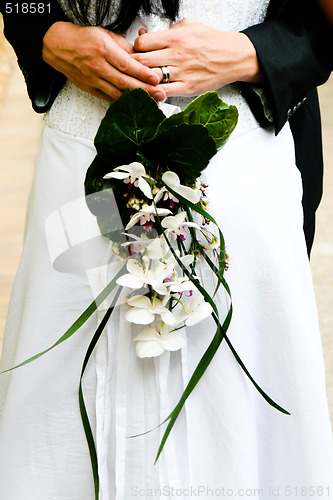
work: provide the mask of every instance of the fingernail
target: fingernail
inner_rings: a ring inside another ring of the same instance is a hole
[[[164,100],[165,98],[165,94],[163,92],[159,91],[160,92],[156,92],[154,95],[155,100],[160,101]]]

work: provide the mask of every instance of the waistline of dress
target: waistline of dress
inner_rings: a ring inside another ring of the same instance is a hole
[[[56,130],[93,141],[99,126],[110,104],[109,102],[94,96],[81,90],[69,81],[67,81],[55,100],[50,110],[44,114],[44,120],[47,126]],[[221,88],[218,92],[222,100],[237,107],[239,114],[238,124],[232,135],[237,135],[257,128],[260,126],[253,115],[249,106],[236,85],[232,84]],[[170,99],[170,103],[184,109],[194,98],[177,97]]]

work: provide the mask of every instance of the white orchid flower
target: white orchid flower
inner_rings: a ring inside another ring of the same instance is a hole
[[[188,270],[190,269],[190,265],[194,262],[194,255],[192,254],[187,254],[179,258],[182,263]]]
[[[127,304],[132,307],[125,315],[125,319],[130,322],[137,324],[148,324],[155,320],[155,315],[160,315],[163,322],[168,325],[173,325],[177,320],[170,310],[165,307],[165,306],[170,296],[165,296],[162,300],[156,297],[151,300],[149,297],[142,295],[137,295],[127,300]]]
[[[200,229],[197,223],[191,222],[185,222],[186,215],[185,211],[179,213],[174,216],[168,216],[163,219],[161,223],[162,227],[170,231],[174,238],[180,237],[184,242],[186,231],[185,227],[194,227]]]
[[[146,255],[147,255],[149,259],[156,260],[160,260],[164,262],[168,262],[171,265],[176,266],[177,262],[163,234],[159,237],[151,240],[151,244],[147,247],[147,251]],[[180,253],[178,249],[174,249],[174,252],[178,258],[183,259],[183,257],[180,257]],[[188,263],[188,258],[184,260]]]
[[[128,238],[132,238],[134,240],[130,241],[127,241],[121,244],[122,247],[130,247],[131,254],[132,253],[140,253],[144,252],[146,248],[150,245],[153,240],[149,238],[148,239],[147,232],[143,232],[140,236],[130,233],[121,233]]]
[[[149,259],[156,260],[164,259],[164,260],[168,258],[168,254],[170,254],[170,251],[163,236],[162,237],[156,238],[152,240],[149,246],[147,246],[147,255]]]
[[[186,339],[184,335],[181,331],[172,331],[172,327],[163,323],[159,329],[152,327],[145,329],[133,339],[137,341],[136,348],[136,353],[139,358],[154,357],[161,355],[165,350],[170,351],[174,351],[178,350],[186,345]]]
[[[145,231],[146,232],[142,232],[140,236],[138,236],[132,233],[127,233],[123,232],[122,235],[126,236],[128,239],[132,238],[132,241],[126,241],[120,245],[124,247],[128,246],[132,249],[135,245],[135,252],[143,252],[147,248],[154,242],[156,238],[149,238],[147,232]]]
[[[117,284],[128,287],[132,289],[139,289],[145,285],[150,285],[158,294],[163,295],[169,294],[167,286],[170,283],[164,283],[164,280],[174,272],[174,264],[171,262],[158,262],[154,269],[148,269],[144,270],[142,265],[133,259],[128,259],[127,266],[128,273],[123,275],[117,279]]]
[[[143,225],[150,221],[155,222],[154,215],[165,216],[172,213],[169,209],[159,208],[155,207],[154,205],[150,205],[144,204],[138,212],[131,218],[129,222],[125,228],[127,230],[134,226],[138,222],[140,221],[140,224]]]
[[[146,172],[144,167],[141,163],[137,162],[133,162],[128,165],[124,165],[117,167],[111,172],[105,175],[104,179],[116,178],[117,179],[122,179],[126,182],[133,184],[141,190],[148,199],[153,199],[151,188],[149,184],[145,179],[146,178],[150,179],[149,175]]]
[[[169,205],[171,209],[174,207],[175,203],[179,203],[179,202],[178,198],[177,198],[167,191],[166,192],[164,195],[163,200],[166,201],[169,199],[170,201],[170,205]]]
[[[165,186],[164,185],[161,189],[157,189],[156,192],[154,200],[155,204],[163,198],[164,201],[167,201],[169,198],[170,200],[170,208],[173,208],[175,203],[179,203],[179,200],[175,197],[168,191],[167,190]]]
[[[121,233],[129,238],[133,238],[133,241],[128,241],[121,244],[124,247],[129,246],[132,252],[138,253],[142,253],[144,252],[148,259],[157,260],[170,260],[171,253],[163,235],[159,237],[153,238],[149,238],[146,232],[141,234],[141,237],[131,233]],[[175,264],[174,257],[172,259]]]
[[[177,278],[173,281],[171,281],[166,284],[169,288],[170,292],[176,292],[180,293],[187,292],[191,292],[198,289],[196,287],[189,278],[185,277],[181,277]]]
[[[157,189],[156,192],[154,199],[154,203],[157,204],[162,198],[166,192],[167,191],[165,186],[164,185],[161,189]]]
[[[178,194],[193,203],[197,204],[202,196],[201,190],[197,189],[193,189],[190,187],[180,184],[180,180],[177,174],[171,171],[169,171],[164,173],[162,177],[162,181],[166,184],[167,188],[170,188]]]
[[[183,305],[187,318],[185,322],[185,326],[192,326],[198,323],[209,316],[210,316],[213,311],[212,306],[200,296],[194,298],[190,301],[187,304]]]
[[[187,326],[191,326],[195,325],[212,314],[213,309],[209,303],[205,301],[201,295],[199,295],[186,302],[180,300],[174,310],[174,314],[176,318],[176,326],[183,323]]]

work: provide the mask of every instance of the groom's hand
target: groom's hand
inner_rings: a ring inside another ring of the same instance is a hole
[[[99,27],[75,25],[69,22],[57,22],[52,25],[44,36],[43,43],[42,56],[45,62],[64,75],[79,88],[93,95],[108,100],[118,99],[126,87],[131,89],[141,87],[148,91],[152,97],[159,101],[166,97],[164,90],[155,88],[159,82],[159,78],[156,72],[136,61],[130,56],[134,51],[133,46],[121,36]]]

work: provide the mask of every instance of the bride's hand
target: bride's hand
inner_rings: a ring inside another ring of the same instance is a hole
[[[76,25],[69,22],[57,22],[51,26],[44,37],[42,55],[44,61],[63,74],[79,88],[95,96],[108,100],[117,99],[126,88],[132,89],[139,87],[146,89],[155,100],[162,100],[166,97],[164,90],[155,88],[160,80],[154,71],[134,60],[130,54],[134,51],[133,47],[121,36],[108,31],[102,28],[93,26],[89,27]]]
[[[191,96],[198,95],[204,92],[218,89],[224,85],[237,81],[261,82],[263,78],[260,69],[255,49],[252,43],[245,34],[219,31],[201,23],[189,20],[183,20],[166,31],[148,33],[140,29],[140,35],[134,43],[135,52],[132,56],[136,61],[148,67],[153,68],[162,80],[162,72],[160,67],[167,66],[170,73],[170,83],[158,85],[158,88],[164,90],[168,96]]]

